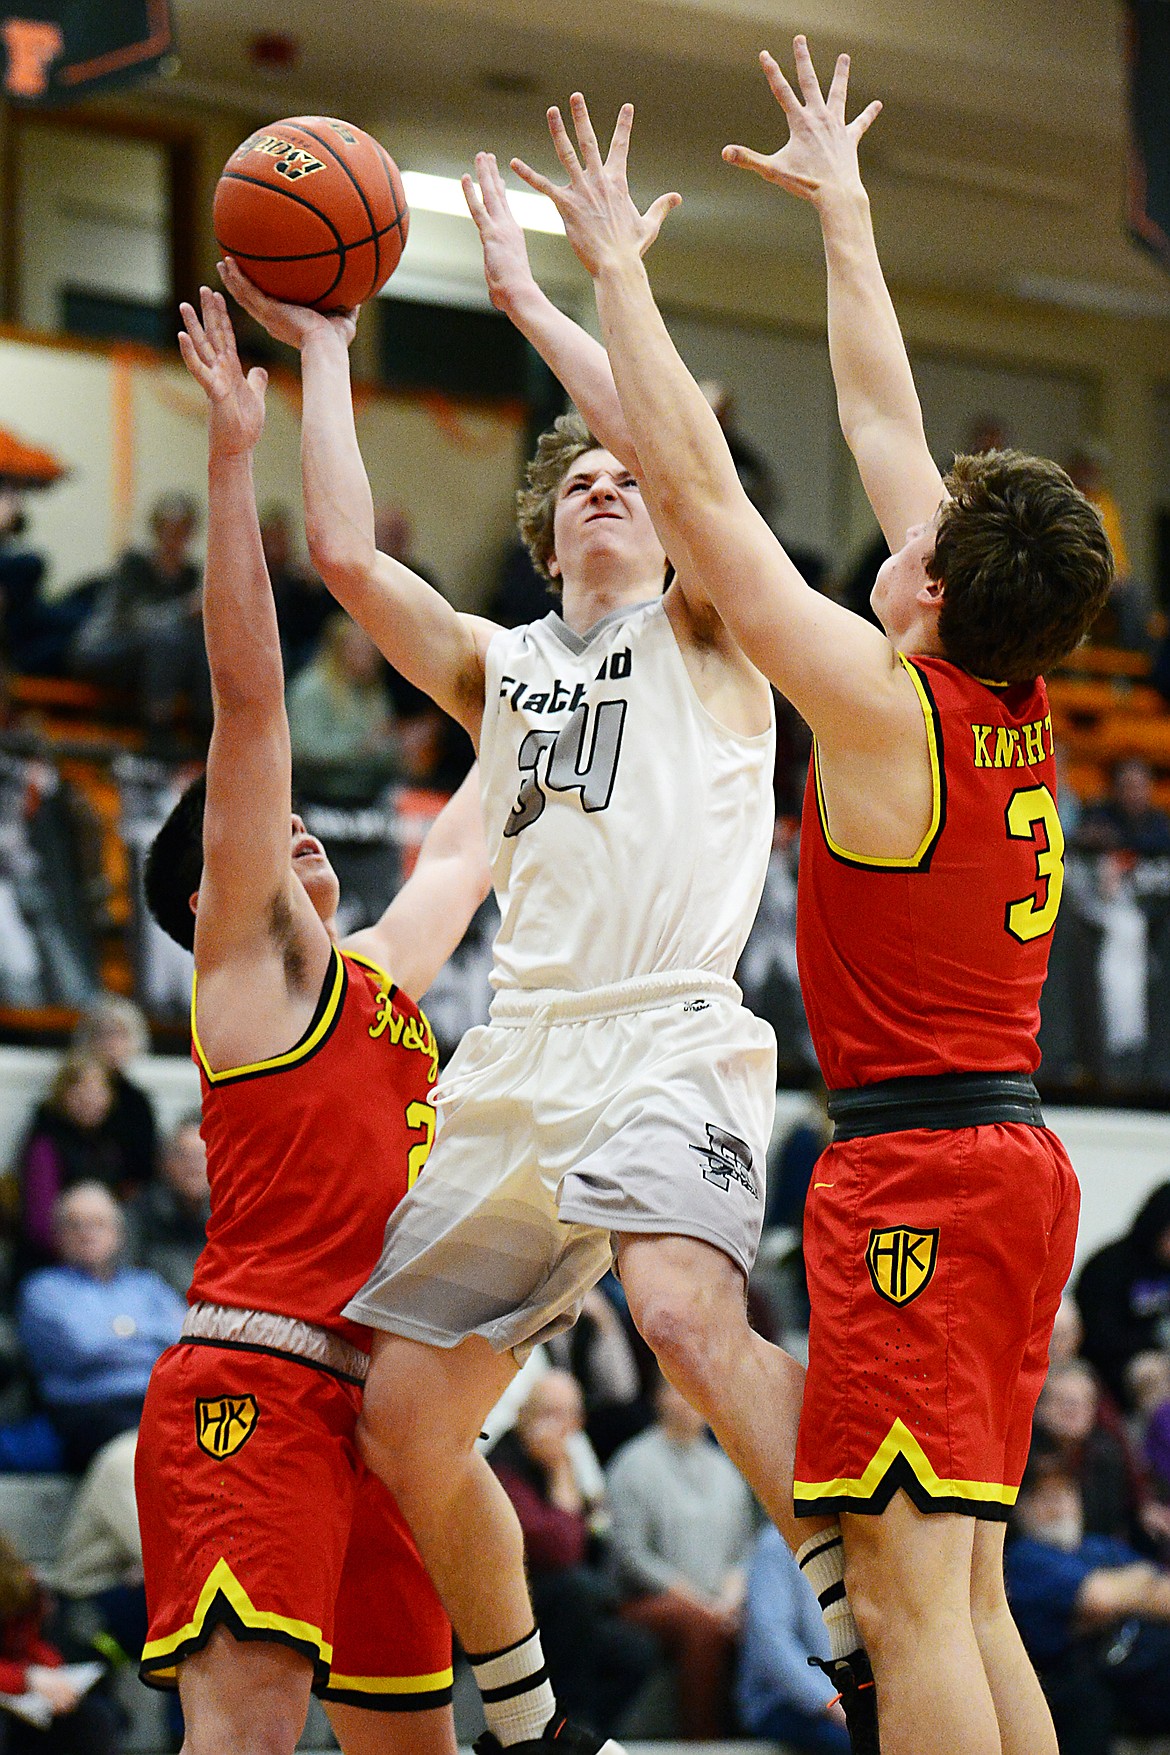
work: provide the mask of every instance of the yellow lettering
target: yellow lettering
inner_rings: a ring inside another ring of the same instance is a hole
[[[1019,743],[1019,732],[1016,727],[997,727],[994,765],[997,769],[1010,767],[1015,764],[1016,753]]]
[[[993,765],[988,743],[992,727],[988,725],[971,725],[974,736],[974,765],[978,768],[990,767]]]
[[[1024,727],[1026,761],[1028,765],[1035,765],[1042,762],[1045,754],[1044,745],[1044,721],[1029,722]]]
[[[1052,727],[1051,714],[1047,714],[1044,720],[1043,724],[1048,734],[1048,754],[1053,757],[1055,753],[1055,748]]]

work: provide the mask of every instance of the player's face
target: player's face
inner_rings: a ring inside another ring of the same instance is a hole
[[[608,451],[599,449],[583,453],[570,467],[559,489],[554,515],[554,554],[549,567],[556,577],[573,580],[597,575],[598,569],[619,568],[638,579],[664,576],[665,556],[634,476]]]
[[[895,641],[910,628],[921,612],[920,592],[934,584],[926,569],[934,550],[937,533],[938,513],[929,522],[913,526],[908,531],[903,546],[884,562],[877,575],[871,593],[870,604],[886,634]]]
[[[293,869],[322,921],[328,921],[336,914],[340,898],[339,883],[322,845],[317,839],[308,833],[301,818],[293,813],[291,820],[291,853]]]

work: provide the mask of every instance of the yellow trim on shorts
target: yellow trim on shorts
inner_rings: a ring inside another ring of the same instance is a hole
[[[823,1482],[794,1481],[794,1497],[801,1501],[853,1499],[866,1502],[874,1497],[886,1476],[899,1457],[903,1459],[927,1496],[933,1499],[957,1499],[970,1502],[1009,1507],[1015,1504],[1019,1488],[999,1484],[942,1478],[935,1472],[919,1442],[900,1419],[896,1419],[885,1439],[859,1479],[841,1478]]]
[[[943,770],[939,728],[933,701],[921,674],[904,654],[898,652],[897,657],[910,677],[917,694],[925,722],[932,781],[932,816],[926,832],[915,852],[909,857],[868,856],[849,851],[834,840],[829,830],[820,769],[819,746],[815,738],[813,742],[813,768],[818,816],[827,847],[836,858],[852,865],[893,871],[918,869],[932,849],[941,828],[943,805]]]
[[[201,1636],[208,1615],[218,1596],[224,1597],[244,1627],[257,1631],[281,1636],[315,1648],[326,1667],[332,1662],[333,1646],[324,1639],[320,1629],[306,1622],[256,1609],[244,1588],[235,1577],[225,1559],[221,1557],[215,1564],[200,1593],[192,1619],[186,1626],[164,1639],[148,1642],[143,1649],[141,1661],[144,1665],[166,1658]]]
[[[329,1690],[341,1690],[374,1694],[399,1694],[436,1692],[448,1689],[453,1685],[453,1669],[449,1667],[442,1671],[410,1677],[356,1677],[340,1675],[331,1670],[328,1683]]]
[[[334,960],[333,983],[321,1016],[310,1035],[284,1054],[250,1064],[213,1071],[208,1062],[199,1037],[196,1022],[197,973],[193,974],[190,1018],[192,1042],[209,1083],[214,1084],[248,1075],[279,1070],[308,1058],[318,1046],[335,1021],[345,981],[345,971],[341,952],[334,944],[330,950]]]

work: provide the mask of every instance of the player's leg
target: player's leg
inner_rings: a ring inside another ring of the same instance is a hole
[[[1002,1523],[980,1522],[976,1523],[971,1584],[972,1617],[999,1724],[1003,1755],[1057,1755],[1057,1740],[1049,1708],[1010,1611],[1004,1584],[1003,1551],[1006,1526]]]
[[[406,1713],[385,1713],[327,1701],[325,1709],[344,1755],[456,1755],[453,1715],[449,1707]]]
[[[239,1641],[222,1625],[214,1630],[203,1649],[184,1659],[177,1670],[185,1727],[182,1755],[292,1755],[306,1721],[314,1666],[308,1656],[287,1646],[262,1640]]]
[[[512,1355],[496,1353],[485,1339],[474,1335],[448,1350],[386,1333],[375,1335],[359,1430],[360,1449],[366,1462],[394,1494],[465,1651],[495,1652],[523,1638],[532,1629],[533,1617],[524,1575],[522,1532],[510,1501],[475,1444],[485,1418],[517,1371]]]
[[[953,1513],[921,1513],[900,1490],[881,1515],[843,1514],[847,1583],[854,1614],[872,1663],[880,1709],[882,1755],[1002,1755],[995,1706],[972,1616],[972,1577],[976,1519]]]
[[[744,1274],[726,1253],[702,1240],[682,1236],[625,1234],[618,1241],[619,1270],[633,1319],[668,1379],[704,1417],[794,1551],[818,1529],[817,1519],[795,1519],[792,1504],[793,1468],[804,1378],[800,1364],[753,1331],[747,1321]]]

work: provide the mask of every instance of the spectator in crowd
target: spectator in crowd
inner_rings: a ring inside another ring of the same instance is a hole
[[[1141,1207],[1125,1235],[1094,1253],[1083,1267],[1076,1282],[1075,1297],[1084,1327],[1082,1354],[1092,1364],[1115,1402],[1126,1410],[1132,1406],[1126,1372],[1135,1356],[1149,1350],[1170,1349],[1170,1181],[1156,1186]]]
[[[1084,1528],[1088,1534],[1132,1540],[1138,1532],[1139,1508],[1126,1452],[1117,1433],[1106,1428],[1100,1420],[1100,1392],[1092,1368],[1082,1360],[1073,1359],[1051,1366],[1036,1407],[1033,1428],[1047,1443],[1079,1490]]]
[[[188,494],[176,492],[163,495],[152,507],[149,519],[151,539],[149,549],[127,551],[110,574],[99,582],[93,612],[79,631],[73,650],[73,665],[78,674],[104,684],[135,692],[148,727],[163,737],[174,734],[184,704],[197,737],[204,742],[210,726],[210,682],[201,624],[201,573],[190,552],[198,526],[198,506]]]
[[[149,1035],[143,1011],[130,999],[107,992],[84,1012],[75,1029],[72,1045],[76,1051],[96,1057],[106,1068],[113,1086],[113,1103],[107,1122],[108,1131],[121,1147],[124,1163],[123,1194],[148,1182],[156,1172],[156,1120],[151,1097],[127,1075],[129,1066],[149,1049]]]
[[[605,1463],[618,1447],[646,1427],[653,1417],[645,1386],[657,1371],[651,1354],[634,1327],[620,1284],[612,1273],[586,1295],[577,1321],[569,1331],[545,1343],[550,1360],[572,1372],[584,1395],[586,1434],[600,1462]]]
[[[740,1628],[746,1563],[754,1532],[753,1502],[745,1483],[729,1460],[710,1439],[702,1416],[662,1377],[655,1390],[655,1424],[618,1450],[606,1469],[612,1522],[610,1541],[617,1579],[625,1597],[622,1613],[630,1621],[656,1635],[678,1666],[680,1730],[686,1740],[716,1739],[727,1732],[732,1661]]]
[[[33,1272],[22,1286],[17,1303],[18,1330],[42,1403],[63,1444],[67,1469],[80,1474],[103,1444],[138,1424],[151,1370],[159,1354],[178,1339],[187,1307],[174,1291],[153,1272],[124,1266],[125,1225],[122,1212],[106,1187],[96,1182],[82,1182],[59,1197],[54,1207],[54,1229],[60,1265]]]
[[[1082,813],[1076,830],[1076,847],[1083,851],[1116,852],[1142,856],[1163,856],[1170,853],[1170,816],[1153,803],[1153,771],[1149,763],[1137,756],[1120,760],[1113,768],[1110,792],[1106,798],[1086,807]]]
[[[303,784],[321,796],[352,795],[354,789],[368,793],[393,778],[400,770],[393,714],[382,680],[382,658],[370,636],[344,613],[335,612],[324,625],[318,654],[287,687],[287,710],[294,762]]]
[[[742,1646],[736,1672],[735,1697],[740,1725],[749,1735],[814,1755],[848,1755],[851,1747],[843,1709],[827,1676],[807,1662],[810,1655],[828,1659],[829,1642],[817,1600],[778,1531],[771,1524],[759,1535],[749,1563],[743,1619]]]
[[[1149,1736],[1170,1732],[1170,1580],[1170,1576],[1117,1538],[1085,1535],[1078,1485],[1064,1470],[1059,1459],[1040,1450],[1032,1457],[1013,1512],[1014,1538],[1006,1545],[1005,1570],[1013,1613],[1050,1705],[1062,1755],[1113,1755],[1115,1729],[1124,1728]]]
[[[50,600],[44,594],[45,562],[40,554],[21,543],[27,527],[24,501],[29,492],[51,486],[65,474],[64,466],[50,452],[28,445],[8,431],[0,428],[0,651],[7,666],[21,674],[55,677],[64,673],[71,641],[92,606],[92,591],[80,587]]]
[[[1086,440],[1069,456],[1065,466],[1074,484],[1096,508],[1101,516],[1114,560],[1115,576],[1109,600],[1091,635],[1098,643],[1115,644],[1130,650],[1148,650],[1151,642],[1149,629],[1153,606],[1148,588],[1133,573],[1125,539],[1120,507],[1106,480],[1108,454],[1101,445]]]
[[[515,1426],[497,1443],[490,1462],[516,1509],[524,1536],[529,1579],[545,1657],[559,1704],[565,1713],[590,1725],[598,1735],[607,1736],[660,1656],[656,1640],[618,1618],[614,1586],[590,1557],[594,1530],[604,1522],[603,1480],[584,1434],[584,1402],[580,1386],[569,1372],[552,1367],[537,1378],[518,1411]]]
[[[291,515],[284,505],[272,502],[260,514],[261,542],[275,602],[285,679],[290,682],[316,655],[324,625],[335,611],[335,603],[318,576],[296,559]]]
[[[196,1261],[204,1246],[210,1205],[205,1146],[201,1135],[198,1111],[182,1118],[164,1144],[159,1177],[139,1192],[128,1208],[129,1255],[135,1264],[156,1274],[186,1300]]]
[[[95,1636],[108,1635],[128,1657],[139,1658],[145,1640],[147,1623],[140,1534],[134,1485],[134,1461],[138,1432],[132,1429],[114,1438],[97,1452],[86,1470],[73,1501],[50,1576],[52,1587],[62,1602],[66,1620],[76,1638],[92,1641]]]
[[[15,1696],[34,1695],[51,1716],[45,1729],[5,1710],[0,1716],[0,1746],[6,1755],[117,1755],[121,1742],[116,1712],[100,1693],[82,1692],[62,1669],[62,1653],[45,1635],[51,1604],[44,1589],[5,1534],[0,1533],[0,1692]]]
[[[1074,1299],[1066,1292],[1059,1305],[1049,1346],[1049,1371],[1078,1357],[1081,1350],[1084,1330],[1079,1310]]]
[[[119,1194],[129,1181],[123,1146],[111,1126],[115,1100],[113,1080],[104,1063],[93,1055],[73,1051],[62,1060],[46,1098],[37,1106],[16,1167],[20,1214],[15,1266],[17,1277],[59,1259],[52,1215],[59,1194],[81,1182],[96,1182]]]

